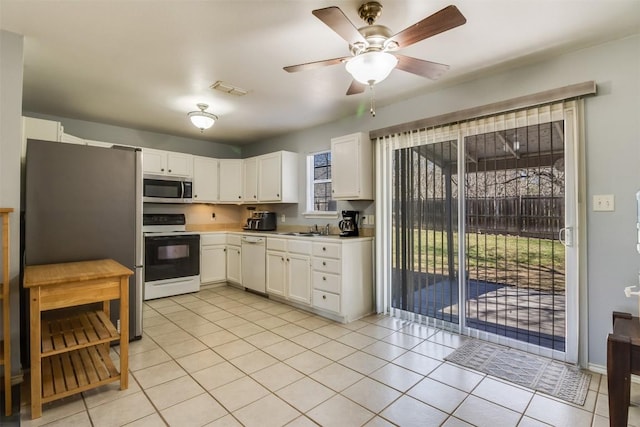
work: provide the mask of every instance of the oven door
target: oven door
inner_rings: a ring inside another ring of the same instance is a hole
[[[145,266],[144,270],[145,282],[149,282],[168,279],[196,276],[200,275],[200,235],[179,235],[145,236]]]

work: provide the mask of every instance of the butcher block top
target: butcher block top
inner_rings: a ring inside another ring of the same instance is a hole
[[[71,282],[101,279],[134,274],[131,270],[111,259],[104,259],[102,260],[97,260],[52,264],[27,266],[25,270],[23,283],[25,288],[61,284]]]

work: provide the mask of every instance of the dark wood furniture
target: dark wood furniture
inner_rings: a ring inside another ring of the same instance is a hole
[[[640,374],[640,319],[628,313],[613,312],[613,333],[608,335],[607,344],[607,367],[610,427],[626,427],[628,419],[628,409],[630,401],[631,374]]]
[[[128,388],[128,314],[129,276],[134,273],[114,260],[103,260],[27,266],[24,273],[24,287],[29,289],[30,307],[31,352],[31,419],[40,418],[42,411],[42,404],[87,390],[110,382],[119,381],[121,391]],[[120,334],[109,318],[110,300],[120,299]],[[120,341],[120,371],[116,369],[109,355],[109,348],[112,341]],[[99,310],[83,310],[79,306],[101,302]],[[70,308],[64,312],[58,309]]]

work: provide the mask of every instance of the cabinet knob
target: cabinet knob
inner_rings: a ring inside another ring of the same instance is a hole
[[[171,168],[170,170],[169,168],[168,172],[172,172]]]
[[[323,247],[322,250],[325,251],[326,251],[326,247]]]
[[[284,257],[281,257],[281,260],[284,261]]]
[[[228,249],[224,248],[223,251],[226,252],[227,250]]]
[[[199,197],[196,195],[198,194],[194,195],[194,199],[195,198]]]
[[[326,281],[326,276],[323,276],[323,279],[321,280]]]
[[[241,199],[241,196],[238,196],[238,199]]]
[[[164,168],[161,168],[161,172],[164,172]]]
[[[286,261],[289,262],[290,260],[288,257]]]
[[[322,264],[324,266],[326,266],[326,262],[324,260]]]
[[[276,194],[276,197],[280,197],[280,194]]]
[[[326,299],[326,295],[323,295],[322,297],[325,301]]]

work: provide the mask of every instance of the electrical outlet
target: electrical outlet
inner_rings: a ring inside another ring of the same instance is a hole
[[[286,218],[284,213],[282,214],[281,215],[281,222],[284,223],[285,223]]]
[[[614,194],[609,194],[607,195],[593,195],[593,211],[615,211],[614,200]]]
[[[118,319],[117,322],[117,331],[119,334],[121,330],[120,327],[120,319]]]
[[[370,214],[368,215],[367,216],[367,224],[370,225],[375,225],[375,216],[374,214]]]

